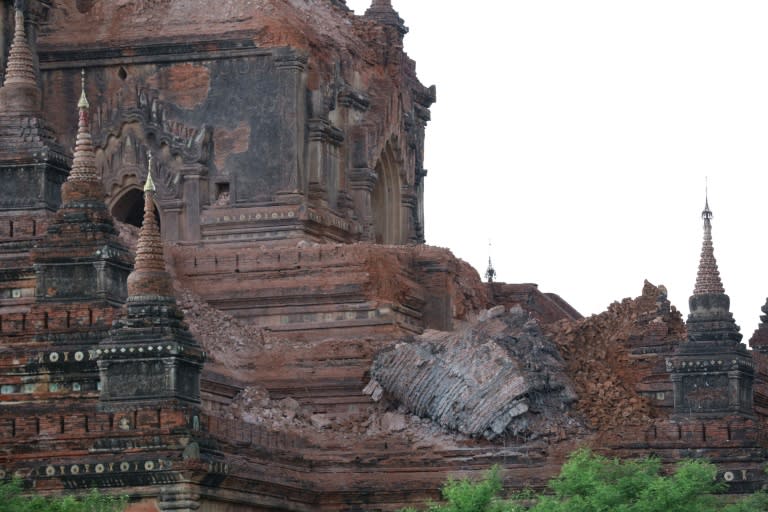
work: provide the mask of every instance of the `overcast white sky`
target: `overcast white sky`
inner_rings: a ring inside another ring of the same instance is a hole
[[[416,60],[419,77],[427,85],[438,85],[426,142],[426,235],[428,244],[446,247],[484,273],[492,240],[491,254],[500,282],[537,282],[542,291],[558,293],[585,315],[601,312],[613,301],[640,294],[644,279],[667,286],[671,301],[687,315],[687,300],[694,286],[701,245],[705,175],[708,179],[715,252],[734,315],[747,341],[756,327],[768,292],[768,235],[765,228],[768,142],[768,1],[620,0],[392,0],[410,30],[404,42],[407,53]],[[370,0],[347,0],[349,7],[362,14]]]

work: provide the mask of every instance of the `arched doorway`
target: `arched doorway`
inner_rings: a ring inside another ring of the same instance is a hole
[[[115,220],[138,227],[142,226],[144,213],[144,193],[139,187],[131,187],[116,198],[110,209],[112,215]],[[159,211],[155,203],[155,215],[159,226],[160,222]]]
[[[402,224],[401,177],[391,144],[388,142],[375,168],[377,175],[377,180],[372,192],[371,201],[373,224],[373,239],[374,243],[395,245],[404,243]]]

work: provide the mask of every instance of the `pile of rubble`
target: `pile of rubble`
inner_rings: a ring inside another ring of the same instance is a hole
[[[315,412],[311,406],[301,404],[292,398],[274,399],[264,387],[254,385],[243,389],[233,400],[222,416],[224,418],[262,426],[276,432],[290,431],[313,441],[331,445],[370,441],[380,441],[394,445],[408,443],[419,446],[456,448],[470,442],[469,438],[461,434],[447,432],[440,426],[428,419],[409,414],[402,407],[398,410],[387,410],[387,404],[379,403],[360,413],[357,417]]]
[[[631,359],[630,345],[634,344],[657,343],[659,338],[671,344],[685,338],[685,326],[681,315],[667,302],[665,289],[651,284],[646,281],[642,295],[634,299],[625,299],[621,302],[613,302],[605,312],[577,321],[561,321],[546,326],[547,333],[556,343],[567,364],[567,369],[579,398],[575,405],[576,409],[584,414],[592,427],[601,431],[623,427],[649,423],[656,413],[647,399],[637,393],[638,384],[643,378],[648,377],[646,368]]]
[[[502,305],[479,316],[478,322],[452,332],[429,331],[409,341],[384,350],[376,356],[371,369],[371,381],[365,390],[375,400],[385,398],[404,407],[408,411],[421,417],[427,417],[448,429],[470,436],[491,439],[510,437],[527,441],[543,436],[563,437],[570,428],[580,426],[580,422],[568,414],[568,405],[577,399],[556,346],[543,334],[538,323],[520,308],[514,308],[506,313]]]
[[[183,311],[191,332],[206,351],[209,362],[219,363],[227,368],[234,369],[242,366],[245,362],[244,357],[253,355],[261,350],[265,344],[266,334],[263,329],[239,320],[224,312],[213,307],[177,282],[175,282],[175,291],[177,302]]]
[[[252,424],[264,425],[277,430],[287,425],[293,424],[295,419],[298,424],[302,420],[308,420],[306,413],[297,401],[291,398],[285,398],[281,400],[272,400],[267,390],[260,386],[249,386],[241,391],[231,402],[227,415],[227,419],[237,419]]]

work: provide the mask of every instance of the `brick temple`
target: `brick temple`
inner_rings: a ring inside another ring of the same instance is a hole
[[[572,449],[585,444],[617,457],[658,456],[668,465],[691,455],[715,461],[731,493],[750,492],[765,485],[768,403],[768,315],[746,347],[732,314],[714,254],[712,211],[705,200],[702,252],[687,322],[667,299],[665,288],[646,282],[639,297],[612,304],[606,312],[585,319],[563,299],[532,284],[482,283],[476,271],[444,249],[425,245],[423,150],[435,88],[423,86],[402,46],[407,27],[388,0],[374,0],[364,15],[355,15],[342,0],[222,2],[190,0],[5,0],[0,5],[0,356],[0,478],[20,477],[32,493],[71,494],[93,487],[131,497],[129,511],[389,511],[435,497],[447,476],[475,476],[500,463],[508,488],[543,487]]]

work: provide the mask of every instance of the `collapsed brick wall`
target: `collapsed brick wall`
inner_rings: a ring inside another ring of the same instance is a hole
[[[386,349],[378,354],[371,369],[372,382],[365,389],[376,399],[382,395],[405,406],[412,413],[429,418],[448,429],[472,436],[480,436],[490,439],[507,437],[528,440],[544,437],[562,437],[580,425],[579,420],[568,414],[568,405],[576,399],[562,360],[552,342],[543,335],[536,321],[518,307],[506,314],[502,305],[481,316],[479,322],[450,333],[427,332],[419,337]]]
[[[545,330],[557,344],[567,364],[568,373],[573,380],[579,398],[574,407],[586,416],[593,428],[601,431],[648,424],[663,410],[654,406],[651,399],[638,392],[646,382],[660,379],[671,392],[671,384],[664,368],[664,354],[670,354],[674,345],[685,338],[685,327],[681,314],[669,305],[664,287],[657,287],[645,281],[642,296],[613,303],[605,312],[577,321],[566,320],[546,325]]]

